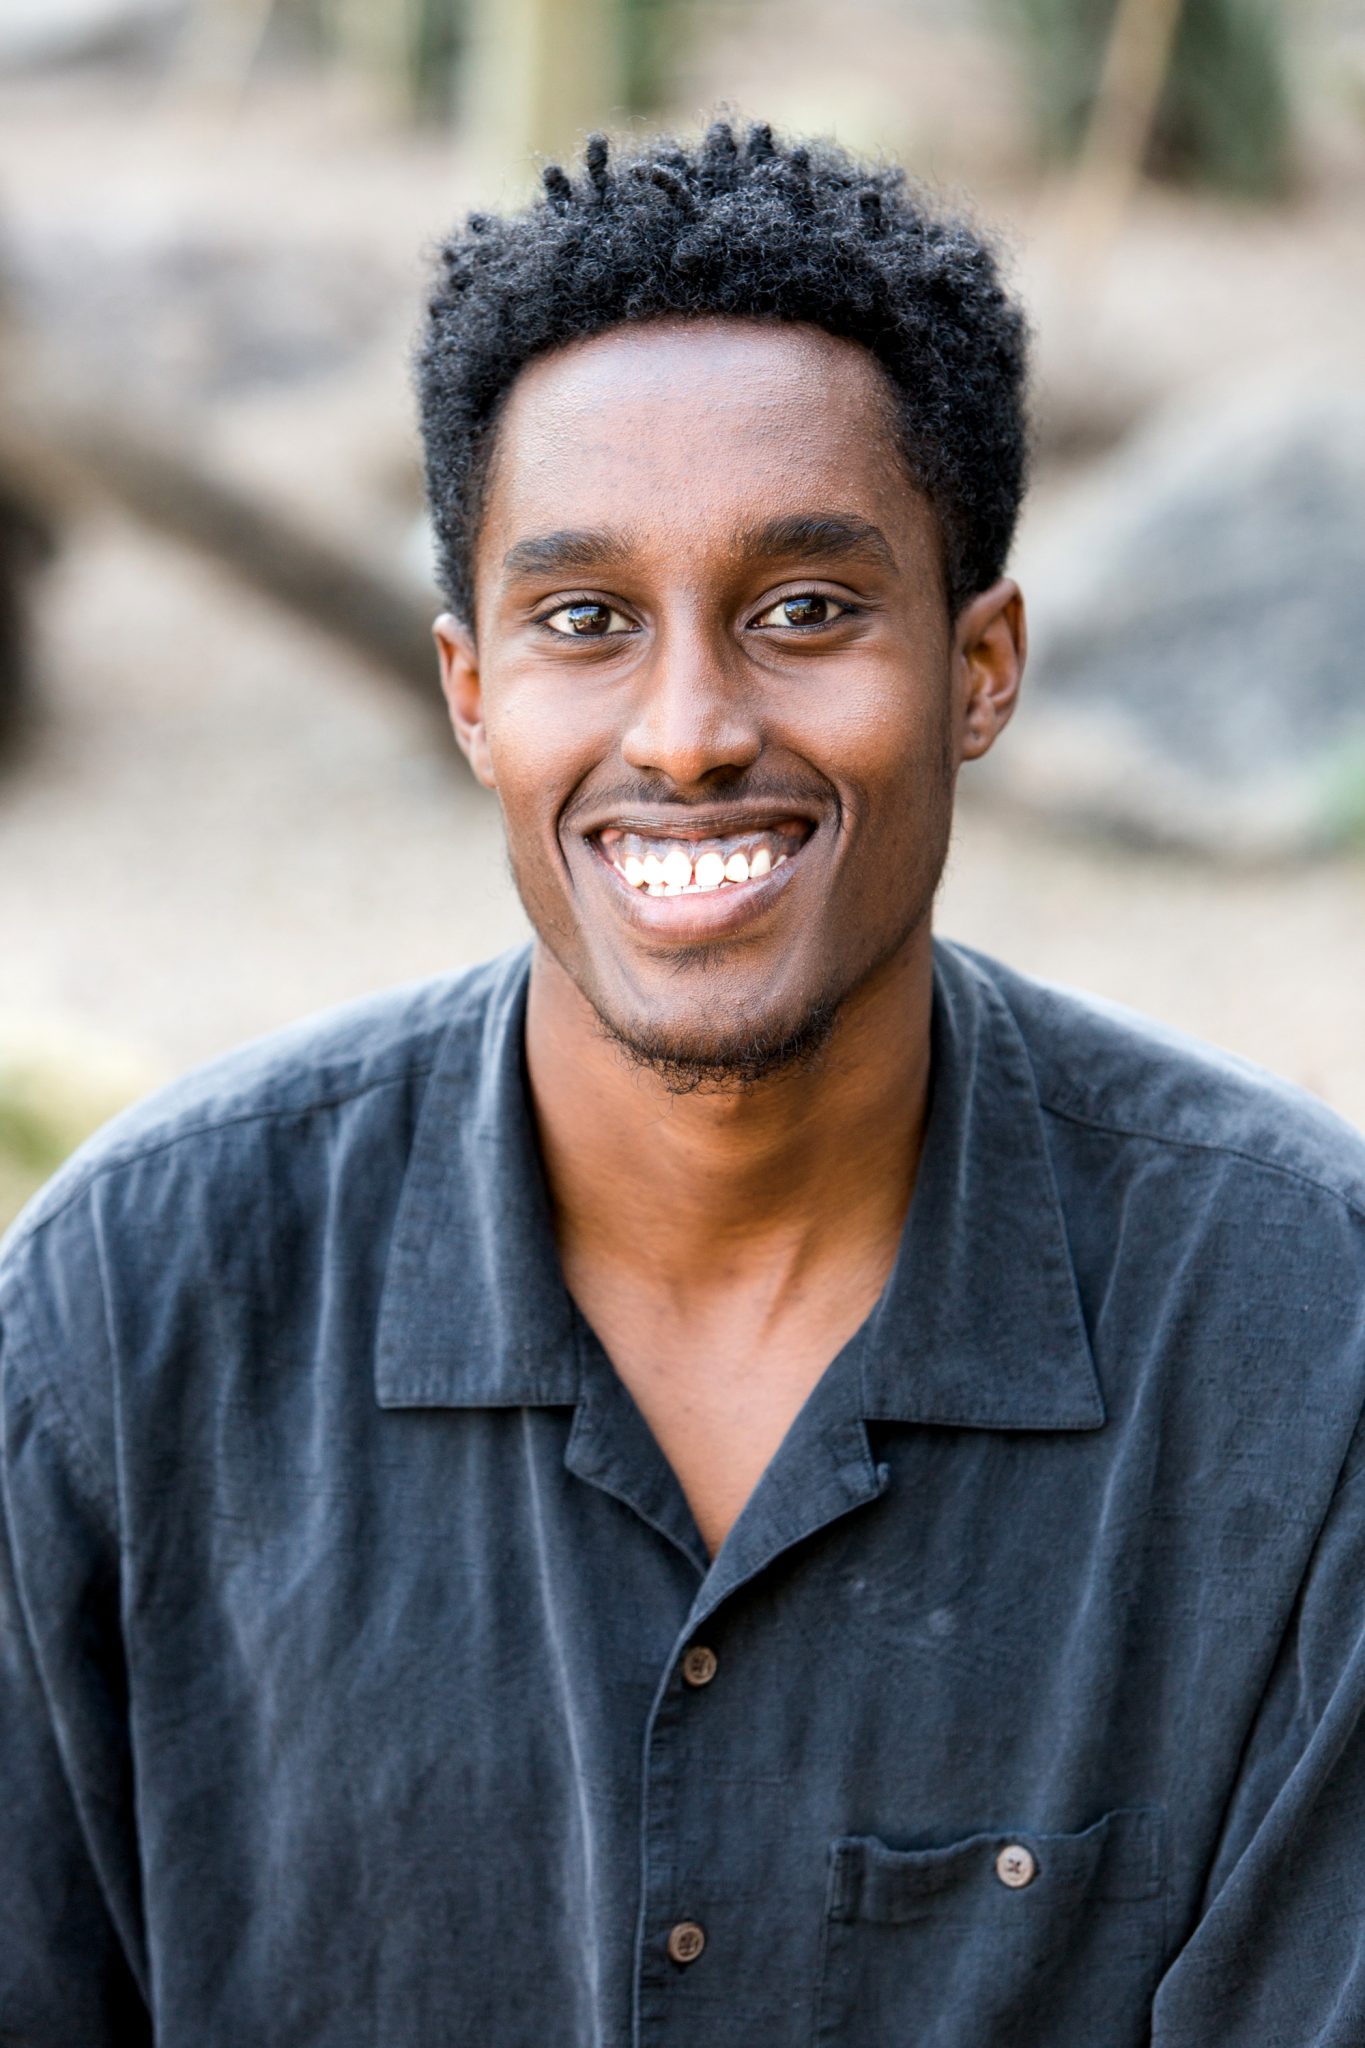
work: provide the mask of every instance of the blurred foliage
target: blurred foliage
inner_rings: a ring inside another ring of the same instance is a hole
[[[1365,732],[1358,740],[1340,750],[1325,779],[1321,807],[1329,840],[1365,852]]]
[[[0,1230],[4,1229],[25,1203],[88,1136],[153,1083],[157,1076],[114,1060],[86,1042],[58,1042],[47,1032],[42,1044],[13,1037],[9,1024],[0,1045]]]
[[[406,41],[406,92],[415,113],[422,118],[443,119],[450,114],[455,81],[466,35],[466,10],[459,0],[408,0],[408,33]]]
[[[675,73],[680,42],[687,31],[688,0],[619,0],[623,52],[622,68],[626,113],[656,113],[666,101],[669,84]]]
[[[391,80],[416,118],[442,120],[449,118],[457,102],[459,69],[470,38],[471,17],[478,0],[277,0],[275,35],[287,45],[311,54],[372,64],[383,50],[398,74]],[[656,112],[664,103],[691,8],[691,0],[614,0],[620,49],[625,114]]]
[[[1250,197],[1272,196],[1285,190],[1290,178],[1291,117],[1286,25],[1280,0],[1184,0],[1147,166],[1152,174],[1181,182],[1202,183]],[[1083,135],[1093,103],[1118,0],[994,0],[998,13],[1023,46],[1042,148],[1053,157],[1071,155]]]
[[[452,110],[459,63],[467,39],[472,0],[276,0],[271,12],[271,40],[278,48],[304,60],[340,63],[382,79],[392,97],[417,118],[446,119]]]
[[[4,1228],[30,1196],[52,1174],[85,1133],[80,1123],[53,1113],[49,1105],[36,1098],[29,1077],[0,1071],[0,1229]]]

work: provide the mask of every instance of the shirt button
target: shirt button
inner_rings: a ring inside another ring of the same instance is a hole
[[[672,1960],[681,1965],[691,1964],[700,1956],[705,1946],[706,1936],[701,1926],[692,1921],[681,1921],[672,1928],[667,1939],[667,1952]]]
[[[995,1860],[995,1871],[1000,1882],[1010,1889],[1021,1889],[1029,1885],[1037,1875],[1037,1861],[1028,1848],[1019,1844],[1011,1844],[1001,1849]]]
[[[701,1687],[709,1684],[716,1674],[718,1663],[716,1655],[710,1648],[702,1645],[693,1645],[686,1652],[682,1660],[682,1675],[688,1686]]]

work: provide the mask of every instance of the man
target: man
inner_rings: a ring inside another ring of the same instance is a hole
[[[475,220],[449,247],[420,364],[432,505],[452,607],[437,630],[453,723],[478,777],[497,791],[534,946],[477,972],[380,997],[242,1052],[119,1123],[62,1174],[11,1239],[0,1286],[7,1419],[0,2038],[46,2044],[470,2044],[1109,2048],[1356,2048],[1365,2037],[1365,1500],[1358,1424],[1365,1371],[1365,1156],[1325,1111],[1237,1063],[930,939],[956,776],[1009,719],[1025,654],[1022,599],[1003,571],[1022,483],[1022,324],[982,243],[879,169],[717,126],[696,149],[653,144],[613,164],[599,141],[522,216]]]

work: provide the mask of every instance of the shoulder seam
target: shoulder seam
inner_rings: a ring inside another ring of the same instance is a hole
[[[189,1125],[127,1151],[91,1163],[77,1183],[57,1207],[29,1226],[33,1236],[53,1225],[102,1178],[143,1163],[189,1139],[250,1124],[337,1107],[372,1092],[410,1080],[429,1077],[437,1062],[434,1058],[430,1063],[373,1079],[349,1089],[292,1103],[285,1103],[228,1114]]]
[[[1047,1113],[1074,1124],[1118,1137],[1132,1138],[1155,1144],[1234,1159],[1288,1179],[1332,1199],[1359,1221],[1365,1224],[1365,1210],[1343,1190],[1284,1162],[1228,1144],[1139,1128],[1085,1113],[1039,1096],[1041,1106]]]

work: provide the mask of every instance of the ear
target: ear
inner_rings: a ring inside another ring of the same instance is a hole
[[[1004,578],[972,598],[957,617],[954,629],[954,671],[959,688],[958,763],[984,756],[1015,710],[1027,652],[1027,628],[1022,594],[1012,579]]]
[[[433,630],[439,657],[442,688],[455,736],[477,779],[490,790],[496,787],[486,738],[476,644],[470,628],[453,613],[446,612],[435,620]]]

